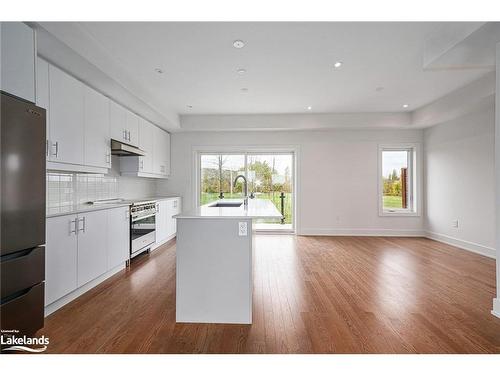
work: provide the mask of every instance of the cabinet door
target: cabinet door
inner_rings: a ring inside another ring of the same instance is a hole
[[[78,215],[78,281],[78,288],[106,272],[107,268],[107,253],[106,249],[107,245],[106,233],[107,229],[107,214],[106,210],[101,210]]]
[[[0,88],[4,91],[29,101],[35,104],[35,48],[34,33],[33,29],[21,22],[1,22],[1,65]]]
[[[170,135],[166,132],[159,128],[155,127],[154,141],[153,148],[153,173],[165,176],[169,175],[170,164],[169,160],[170,156]]]
[[[180,200],[178,199],[173,199],[168,201],[167,210],[167,237],[170,237],[176,234],[176,219],[172,217],[180,212]]]
[[[127,136],[128,141],[126,142],[129,144],[137,147],[138,146],[139,130],[139,117],[135,114],[129,111],[127,111],[126,118],[126,129],[128,133]]]
[[[36,105],[45,109],[46,111],[46,154],[47,160],[50,160],[50,150],[49,146],[50,138],[50,125],[49,127],[50,120],[49,97],[49,64],[45,61],[37,57],[36,68]]]
[[[111,138],[124,143],[128,143],[127,139],[128,137],[126,132],[127,110],[123,107],[116,103],[111,100],[109,102],[110,128],[110,132]]]
[[[129,206],[107,210],[108,214],[108,224],[107,247],[107,269],[110,270],[124,263],[129,257],[130,247],[129,249],[130,244],[129,240],[130,236]]]
[[[163,137],[164,146],[163,157],[163,163],[164,167],[163,169],[163,173],[166,177],[170,175],[170,134],[166,132],[164,132]]]
[[[85,165],[108,168],[111,168],[111,156],[109,130],[110,129],[109,114],[109,99],[89,87],[85,87]]]
[[[156,225],[155,229],[156,233],[156,242],[159,243],[163,242],[168,236],[168,201],[158,201],[157,204]]]
[[[84,87],[82,83],[52,65],[49,65],[50,120],[51,150],[51,160],[58,162],[76,164],[84,164]]]
[[[142,157],[139,157],[139,171],[142,172],[153,173],[153,150],[154,134],[155,126],[144,119],[139,119],[139,148],[145,151],[146,155]]]
[[[45,305],[52,303],[77,288],[77,250],[76,219],[76,215],[53,217],[46,220],[46,250],[45,301]]]

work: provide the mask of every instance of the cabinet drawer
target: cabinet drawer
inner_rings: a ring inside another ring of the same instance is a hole
[[[1,266],[1,297],[2,299],[17,292],[27,289],[41,282],[45,279],[45,247],[37,247],[23,255],[5,260],[2,261]]]
[[[34,333],[44,326],[44,283],[41,283],[36,285],[21,295],[6,302],[0,305],[1,325],[1,330],[17,330],[22,334],[29,335]]]

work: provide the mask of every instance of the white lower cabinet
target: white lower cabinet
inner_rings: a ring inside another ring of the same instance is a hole
[[[76,215],[70,215],[51,218],[47,219],[46,224],[46,260],[45,297],[45,305],[48,305],[77,288],[77,235],[75,230],[77,217]]]
[[[81,213],[77,215],[70,215],[48,218],[46,226],[46,260],[45,305],[47,306],[67,295],[78,290],[86,284],[124,264],[128,260],[129,252],[129,227],[128,206]]]
[[[127,261],[129,257],[130,232],[129,227],[129,207],[122,207],[120,208],[112,209],[108,210],[108,225],[107,248],[107,268],[112,269]]]
[[[107,268],[107,212],[103,210],[99,211],[89,212],[78,216],[78,287],[82,286],[92,280],[106,272]]]
[[[167,211],[167,237],[170,237],[176,234],[177,230],[176,223],[176,219],[172,217],[180,212],[181,205],[180,207],[180,200],[181,199],[177,198],[176,199],[168,200]]]
[[[157,202],[156,227],[156,245],[159,245],[171,238],[176,234],[176,219],[172,217],[180,212],[181,206],[181,198],[173,198],[168,200],[164,200]]]
[[[168,208],[168,201],[165,200],[157,202],[157,207],[155,227],[156,237],[156,243],[159,244],[163,242],[167,239],[168,235],[167,222],[168,218],[167,214]]]

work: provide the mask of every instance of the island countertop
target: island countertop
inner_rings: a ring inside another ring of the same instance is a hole
[[[238,207],[214,207],[212,206],[218,203],[243,203],[243,200],[238,200],[224,199],[207,204],[174,216],[174,218],[186,219],[213,218],[218,218],[235,219],[239,218],[244,219],[281,219],[282,215],[271,201],[266,199],[248,199],[248,207],[246,207],[242,204]]]

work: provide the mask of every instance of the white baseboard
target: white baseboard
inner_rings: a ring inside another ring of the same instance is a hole
[[[492,315],[497,316],[495,317],[500,318],[500,299],[498,298],[494,298],[493,301],[493,310],[491,311]]]
[[[62,307],[85,293],[96,286],[112,276],[125,268],[125,263],[121,265],[114,268],[79,288],[55,301],[45,307],[44,315],[46,317]]]
[[[454,246],[458,247],[462,249],[466,250],[495,259],[496,257],[496,252],[494,248],[488,247],[483,245],[468,241],[463,240],[446,235],[434,232],[426,231],[425,233],[425,237]]]
[[[298,234],[308,236],[373,236],[402,237],[425,237],[425,232],[421,230],[417,230],[393,229],[351,229],[347,228],[337,229],[329,229],[307,228],[301,228]]]

